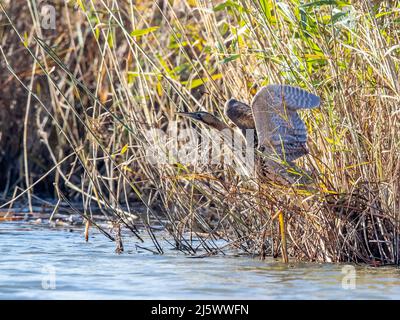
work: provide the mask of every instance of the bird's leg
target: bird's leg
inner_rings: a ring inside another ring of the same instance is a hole
[[[278,213],[279,224],[281,237],[281,243],[282,259],[284,263],[288,263],[289,261],[287,251],[286,232],[286,230],[284,220],[284,216],[282,210],[279,210]]]

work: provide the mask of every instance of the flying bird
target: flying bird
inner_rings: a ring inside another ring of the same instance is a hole
[[[276,180],[276,172],[293,184],[293,178],[288,178],[285,166],[273,159],[274,156],[282,160],[291,167],[297,169],[293,161],[309,153],[307,146],[307,130],[303,121],[297,113],[300,110],[317,108],[320,104],[320,98],[317,96],[303,89],[287,85],[272,84],[261,88],[254,97],[250,106],[240,101],[233,99],[228,100],[225,104],[224,113],[242,132],[245,137],[247,130],[253,130],[255,144],[265,157],[261,160],[260,167],[263,175],[275,176],[274,180]],[[201,111],[196,112],[180,112],[179,114],[201,122],[219,131],[230,130],[234,130],[224,122],[215,116],[207,112]],[[271,169],[275,172],[271,175]]]
[[[273,84],[261,88],[253,99],[250,106],[240,101],[233,99],[228,100],[225,105],[224,113],[246,136],[246,130],[252,129],[256,131],[256,138],[259,150],[266,154],[275,154],[282,158],[289,163],[307,154],[308,150],[306,145],[307,141],[307,131],[304,123],[296,111],[304,109],[312,109],[320,106],[320,97],[300,88],[287,85],[279,85]],[[203,111],[197,112],[179,112],[180,115],[192,118],[220,131],[227,129],[232,129],[227,124],[213,115]]]

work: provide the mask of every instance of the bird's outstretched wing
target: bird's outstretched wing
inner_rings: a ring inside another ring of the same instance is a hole
[[[259,147],[274,152],[289,162],[294,160],[308,153],[306,145],[307,137],[307,132],[304,123],[297,113],[297,110],[314,108],[319,106],[320,102],[319,97],[300,88],[284,85],[269,85],[261,88],[254,98],[251,105],[258,137]]]

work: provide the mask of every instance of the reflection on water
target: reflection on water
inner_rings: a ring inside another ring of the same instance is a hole
[[[355,272],[356,278],[347,278],[354,270],[352,266],[323,264],[294,264],[286,265],[273,260],[262,261],[245,257],[214,257],[198,259],[189,258],[172,250],[161,256],[136,248],[134,240],[130,237],[125,240],[125,253],[120,255],[114,253],[115,244],[93,230],[90,240],[87,244],[80,229],[73,232],[39,227],[14,222],[0,223],[0,299],[159,299],[373,299],[400,298],[400,270],[396,268],[382,268],[356,267]],[[343,285],[351,288],[354,283],[356,289],[344,289]]]

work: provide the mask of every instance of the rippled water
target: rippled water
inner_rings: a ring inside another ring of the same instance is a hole
[[[343,269],[351,272],[346,274],[351,277],[352,269],[343,265],[319,264],[294,264],[286,265],[273,260],[262,261],[244,257],[213,257],[197,259],[189,258],[172,250],[161,256],[136,248],[133,241],[125,243],[125,253],[120,255],[114,253],[115,244],[93,230],[89,242],[85,243],[82,231],[76,229],[74,232],[13,222],[0,223],[0,299],[244,299],[388,299],[400,298],[400,270],[396,268],[382,268],[356,267],[355,289],[344,289],[343,284],[351,287],[352,282],[345,281]]]

